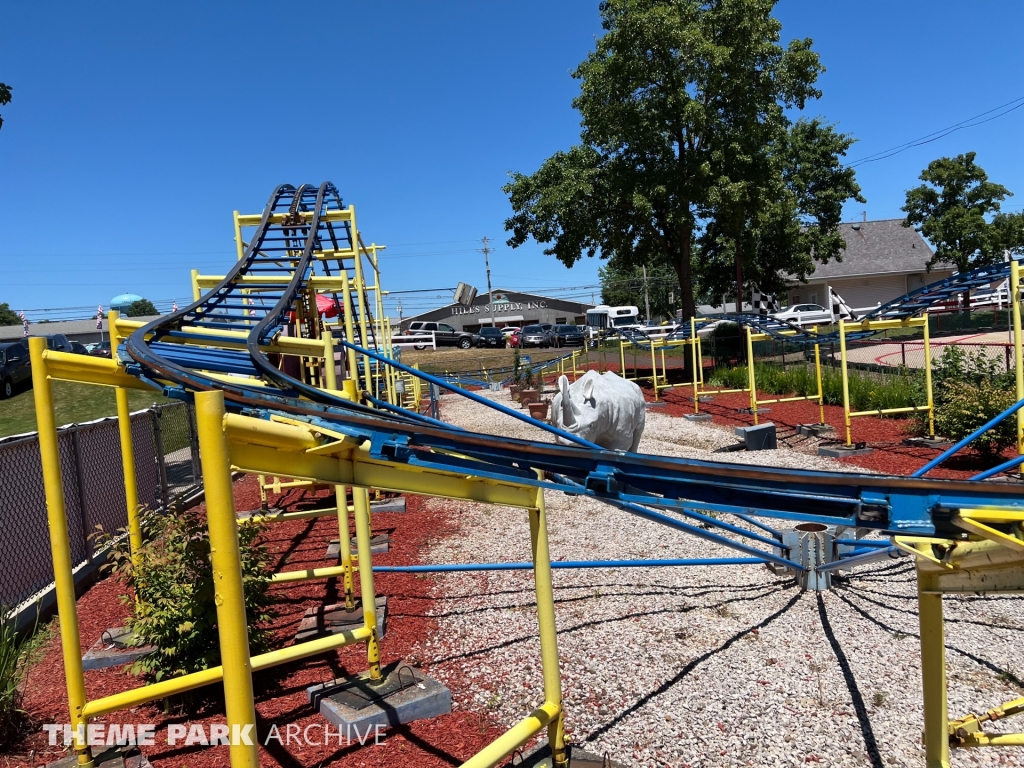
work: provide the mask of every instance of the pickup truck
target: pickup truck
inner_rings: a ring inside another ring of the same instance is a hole
[[[444,346],[457,346],[462,349],[469,349],[479,344],[479,335],[464,331],[457,331],[449,324],[429,321],[414,321],[410,325],[406,335],[411,336],[423,335],[429,337],[432,333],[437,347]],[[415,349],[424,349],[428,344],[414,345]]]
[[[21,341],[0,344],[0,398],[11,398],[19,385],[26,381],[31,381],[31,374],[30,361],[27,346]]]

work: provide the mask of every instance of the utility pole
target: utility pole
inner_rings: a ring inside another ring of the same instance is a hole
[[[647,323],[650,324],[651,318],[649,300],[648,283],[646,270],[646,266],[642,264],[645,311],[646,313],[645,318]]]
[[[399,313],[399,324],[401,327],[402,320],[402,316],[403,308],[401,299],[399,297],[397,304],[397,309]]]
[[[488,238],[486,236],[482,238],[483,246],[481,250],[485,257],[485,262],[489,300],[491,315],[492,327],[496,327],[492,287],[491,286],[491,275],[489,265],[489,253],[493,250],[489,246]]]

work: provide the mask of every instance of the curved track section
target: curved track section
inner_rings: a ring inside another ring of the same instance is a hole
[[[644,505],[687,513],[721,512],[861,526],[899,533],[954,531],[950,521],[957,510],[984,507],[1024,507],[1024,486],[781,469],[611,452],[590,447],[578,437],[567,435],[577,446],[501,438],[439,425],[409,412],[387,412],[342,399],[282,371],[263,349],[309,314],[309,280],[317,263],[326,266],[328,254],[357,248],[344,222],[342,201],[333,185],[280,187],[270,197],[258,228],[243,257],[216,288],[190,306],[155,321],[132,334],[118,354],[129,363],[129,372],[155,384],[173,397],[188,398],[195,391],[222,389],[228,409],[266,417],[273,413],[324,426],[333,433],[357,439],[375,460],[497,481],[507,481],[594,497],[620,507]],[[442,382],[359,346],[358,355],[392,365],[436,383]],[[310,324],[313,338],[320,333]]]

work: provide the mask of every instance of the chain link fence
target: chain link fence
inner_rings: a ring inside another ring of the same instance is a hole
[[[46,505],[37,433],[0,439],[0,606],[11,608],[31,600],[50,587],[53,573]],[[117,418],[106,418],[86,423],[68,425],[57,430],[65,504],[72,559],[77,568],[92,563],[96,554],[91,536],[99,530],[112,534],[127,525],[127,510]],[[157,406],[131,414],[133,447],[139,503],[146,509],[162,512],[200,488],[201,476],[194,408],[184,402]]]

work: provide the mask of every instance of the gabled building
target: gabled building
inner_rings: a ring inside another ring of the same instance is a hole
[[[938,265],[929,272],[924,267],[933,255],[927,243],[915,229],[903,226],[903,219],[843,223],[839,226],[847,247],[842,253],[842,260],[817,265],[805,284],[793,283],[787,292],[789,306],[805,303],[827,306],[829,299],[828,286],[832,287],[853,310],[871,309],[919,288],[950,276],[953,272],[953,266]]]
[[[487,292],[480,292],[470,307],[455,303],[401,320],[401,326],[404,331],[412,321],[433,321],[446,323],[457,330],[476,332],[482,327],[491,325],[492,316],[496,327],[513,326],[520,327],[531,324],[543,323],[562,324],[585,324],[586,311],[594,305],[496,288],[493,292],[493,312]]]

